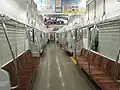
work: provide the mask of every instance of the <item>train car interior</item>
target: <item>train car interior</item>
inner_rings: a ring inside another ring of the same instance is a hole
[[[0,0],[0,90],[120,90],[120,0]]]

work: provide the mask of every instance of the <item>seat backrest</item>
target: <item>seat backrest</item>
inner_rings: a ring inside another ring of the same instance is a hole
[[[32,53],[29,49],[26,53],[26,55],[30,58],[34,57],[32,55]]]
[[[110,63],[110,59],[109,59],[105,57],[103,57],[103,58],[100,65],[100,69],[107,72],[109,70],[107,68]]]
[[[100,65],[102,61],[103,57],[101,55],[97,54],[92,64],[97,67],[100,67]]]
[[[94,63],[93,62],[97,54],[93,52],[90,51],[89,54],[88,60],[90,60],[90,63]]]
[[[25,57],[26,61],[29,63],[33,62],[33,57],[31,51],[27,51],[24,55],[25,55],[23,58]]]
[[[88,59],[89,53],[89,52],[86,48],[85,51],[84,57],[87,59]]]
[[[114,78],[115,66],[115,61],[110,60],[110,64],[108,66],[108,75],[109,75],[113,78]],[[117,76],[116,74],[118,80],[119,78],[120,80],[120,64],[118,62],[117,67]]]
[[[108,70],[107,74],[111,76],[113,79],[114,77],[114,72],[115,68],[114,65],[115,67],[115,62],[111,60],[110,59],[110,64],[108,66]],[[117,74],[117,76],[118,76],[118,75]]]
[[[118,71],[117,78],[119,81],[120,79],[120,62],[117,67],[117,73]]]
[[[83,47],[81,50],[81,54],[79,55],[84,56],[85,52],[85,49]]]

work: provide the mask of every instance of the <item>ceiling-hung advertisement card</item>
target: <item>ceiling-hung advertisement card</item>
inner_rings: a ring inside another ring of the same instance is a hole
[[[57,13],[61,13],[62,11],[62,1],[60,0],[55,0],[55,12]]]
[[[85,0],[62,0],[62,13],[72,14],[70,13],[77,14],[83,14],[85,11],[85,2],[86,4]]]
[[[41,13],[47,14],[51,13],[55,13],[55,0],[37,0],[38,2],[38,8]]]

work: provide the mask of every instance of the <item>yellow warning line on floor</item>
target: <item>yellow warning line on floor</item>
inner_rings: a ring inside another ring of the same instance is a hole
[[[73,63],[76,64],[77,64],[77,62],[74,57],[70,57]]]

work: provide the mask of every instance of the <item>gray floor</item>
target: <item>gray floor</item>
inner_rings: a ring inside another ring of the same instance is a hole
[[[37,78],[34,84],[33,90],[99,90],[97,89],[96,89],[86,77],[82,71],[78,71],[76,67],[72,62],[70,58],[66,54],[62,48],[60,48],[60,46],[54,43],[51,43],[47,45],[43,56],[41,59],[40,67],[39,67],[37,75]]]

